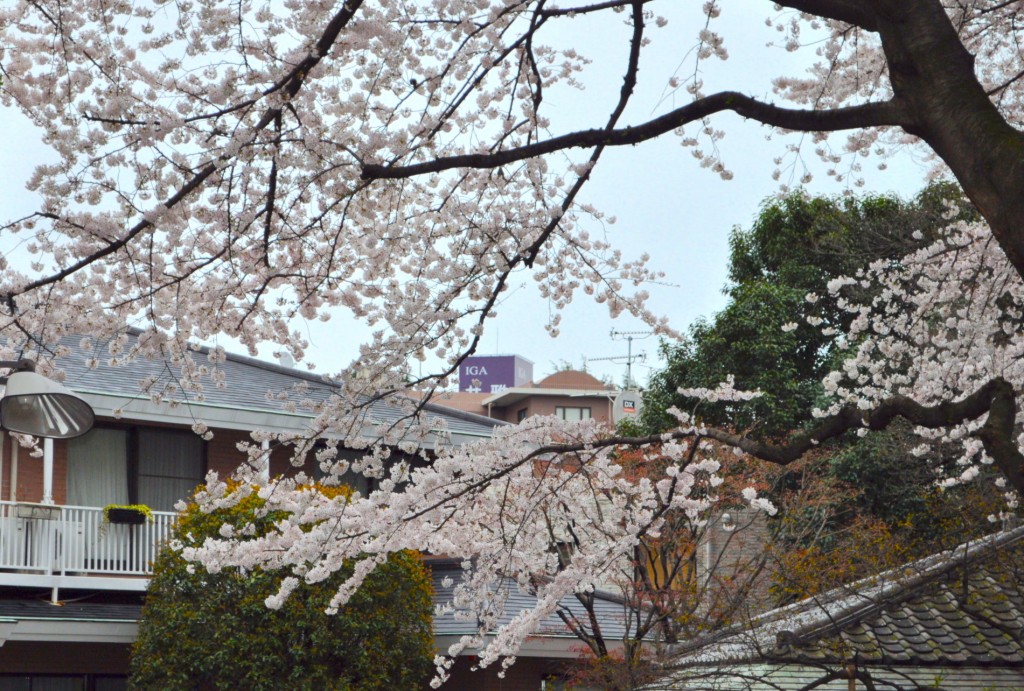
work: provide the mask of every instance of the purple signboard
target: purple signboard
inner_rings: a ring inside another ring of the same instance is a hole
[[[471,356],[461,364],[459,372],[459,391],[497,393],[507,388],[528,384],[532,380],[533,366],[530,360],[514,355],[500,356]]]

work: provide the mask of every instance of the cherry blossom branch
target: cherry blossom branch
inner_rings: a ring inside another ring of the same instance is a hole
[[[590,5],[567,8],[560,8],[542,9],[539,14],[544,17],[573,16],[587,14],[612,9],[624,7],[633,4],[633,0],[608,0],[605,2],[601,2]],[[641,0],[641,4],[647,4],[655,0]]]
[[[781,466],[789,465],[823,442],[857,429],[883,430],[899,416],[915,425],[931,429],[950,427],[988,415],[985,423],[975,434],[983,443],[986,451],[1014,489],[1024,494],[1024,456],[1016,445],[1014,428],[1017,422],[1016,394],[1012,385],[1000,376],[985,383],[973,393],[956,401],[945,401],[928,407],[904,396],[895,396],[884,401],[871,412],[847,405],[809,430],[793,437],[783,444],[771,444],[721,429],[707,427],[679,429],[668,433],[637,437],[618,436],[576,444],[550,444],[535,449],[528,457],[589,451],[614,446],[648,446],[667,441],[706,437],[734,447],[763,460]]]
[[[491,168],[573,148],[636,145],[718,112],[731,111],[766,125],[795,130],[830,131],[883,126],[902,126],[907,117],[898,101],[888,101],[822,111],[784,108],[768,104],[738,92],[726,91],[703,98],[638,126],[618,129],[596,129],[579,131],[532,144],[493,153],[443,157],[421,163],[402,166],[363,164],[362,179],[398,179],[459,168]]]
[[[316,44],[316,50],[305,58],[285,79],[284,93],[289,97],[296,96],[309,72],[325,57],[345,26],[351,21],[363,0],[346,0],[343,6],[331,19]],[[155,224],[148,218],[143,218],[130,229],[125,235],[57,272],[29,283],[18,291],[24,293],[59,282],[101,259],[116,252],[126,246],[135,238]],[[166,209],[173,208],[186,199],[206,182],[218,170],[221,159],[205,165],[161,205]],[[269,126],[280,114],[282,108],[268,108],[253,129],[253,135]],[[12,296],[6,295],[8,302]],[[54,215],[54,220],[60,220]]]

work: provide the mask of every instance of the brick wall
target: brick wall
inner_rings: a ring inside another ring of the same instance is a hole
[[[43,499],[43,458],[32,456],[30,449],[17,447],[17,465],[18,469],[16,501],[39,502]],[[58,504],[66,502],[67,460],[66,442],[54,441],[53,483],[53,499]],[[17,442],[4,432],[2,452],[2,473],[0,473],[0,500],[10,500],[11,481],[14,465],[12,461],[12,450]]]
[[[237,445],[241,442],[251,441],[250,433],[234,430],[213,430],[215,436],[207,443],[207,450],[208,470],[219,472],[221,477],[229,476],[240,464],[246,462],[246,454],[239,450]],[[299,469],[291,465],[291,452],[289,448],[279,447],[272,450],[270,466],[270,476],[292,475]],[[311,473],[311,463],[307,462],[303,469]]]

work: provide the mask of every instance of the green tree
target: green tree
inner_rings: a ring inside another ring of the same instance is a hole
[[[641,424],[649,434],[674,426],[674,419],[665,412],[671,405],[692,412],[698,401],[678,395],[678,388],[712,387],[734,375],[737,388],[762,391],[764,396],[742,404],[703,404],[696,412],[701,419],[717,426],[727,425],[758,438],[780,438],[811,419],[811,412],[821,394],[820,380],[835,366],[839,342],[832,330],[840,334],[850,318],[828,293],[828,282],[841,276],[852,276],[871,261],[895,261],[934,236],[938,229],[949,223],[943,199],[962,198],[950,184],[934,184],[907,203],[893,196],[842,197],[838,198],[812,197],[801,191],[766,202],[750,230],[735,229],[730,238],[729,284],[723,289],[729,299],[725,308],[711,319],[696,322],[682,343],[661,345],[668,366],[651,377]],[[811,325],[808,316],[821,322]]]
[[[946,199],[963,199],[949,184],[935,184],[907,203],[891,196],[816,198],[800,192],[766,202],[751,229],[732,232],[727,306],[712,318],[696,323],[681,344],[663,345],[668,367],[652,376],[640,424],[644,433],[657,433],[674,425],[674,418],[665,411],[670,405],[693,413],[706,424],[732,428],[755,438],[779,441],[813,420],[812,410],[823,402],[821,380],[844,356],[840,337],[851,318],[828,292],[829,282],[842,276],[856,276],[859,268],[878,261],[897,263],[910,251],[934,238],[938,230],[949,223]],[[948,539],[985,528],[976,511],[963,514],[964,489],[940,493],[928,464],[907,462],[919,440],[910,424],[902,421],[862,438],[849,434],[822,445],[799,465],[767,472],[766,483],[775,502],[786,509],[784,518],[775,523],[776,539],[784,551],[805,548],[823,556],[861,542],[882,545],[903,544],[911,556],[948,546]],[[734,375],[736,388],[762,391],[762,396],[747,402],[709,403],[680,395],[678,388],[711,388]],[[970,501],[981,510],[992,511],[991,491],[974,490]],[[839,579],[858,575],[840,563]],[[809,572],[822,569],[817,556]],[[959,213],[970,219],[970,207]]]
[[[158,555],[141,619],[139,637],[133,648],[130,688],[167,691],[201,689],[322,689],[363,691],[423,688],[432,673],[431,594],[429,575],[419,556],[411,551],[396,554],[372,574],[344,608],[334,615],[324,613],[337,587],[353,572],[348,566],[325,581],[314,585],[302,583],[278,610],[269,610],[264,600],[278,590],[280,575],[256,569],[247,573],[227,569],[215,574],[188,565],[176,550],[166,548]],[[239,528],[252,523],[255,536],[272,529],[275,515],[259,516],[262,503],[254,494],[233,508],[204,514],[193,504],[179,518],[172,537],[186,546],[201,544],[208,537],[217,537],[222,523]]]

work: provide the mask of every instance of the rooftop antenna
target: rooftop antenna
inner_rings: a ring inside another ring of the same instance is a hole
[[[627,356],[615,356],[596,358],[588,358],[587,362],[600,361],[625,362],[627,366],[626,389],[630,389],[634,388],[634,382],[632,376],[632,365],[634,361],[646,361],[646,352],[641,352],[634,355],[632,349],[632,344],[633,340],[641,340],[654,334],[654,331],[617,331],[613,328],[610,333],[611,340],[627,340]]]

